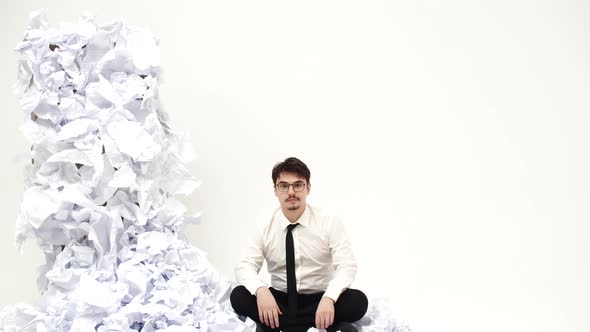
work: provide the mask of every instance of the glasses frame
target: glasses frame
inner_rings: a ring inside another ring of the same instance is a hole
[[[288,183],[283,181],[276,184],[275,187],[279,192],[288,192],[291,187],[292,187],[294,192],[301,192],[305,190],[307,186],[307,183],[303,181],[297,181],[293,183]],[[284,191],[279,188],[280,183],[281,184],[286,184],[289,186]],[[303,184],[303,187],[300,189],[302,190],[297,190],[294,186],[299,184]]]

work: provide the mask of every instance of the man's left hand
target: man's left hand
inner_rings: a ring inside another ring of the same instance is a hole
[[[322,297],[316,311],[315,322],[316,328],[321,329],[326,329],[333,324],[334,318],[334,301],[330,298],[326,297]]]

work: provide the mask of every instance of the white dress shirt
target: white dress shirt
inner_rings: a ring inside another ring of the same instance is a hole
[[[324,296],[328,297],[336,301],[341,293],[350,286],[356,274],[357,266],[348,236],[340,219],[331,215],[324,214],[321,210],[307,205],[303,213],[297,221],[298,225],[292,232],[294,241],[297,288],[298,293],[307,294],[325,292]],[[259,223],[253,239],[249,243],[246,249],[245,254],[236,267],[235,272],[238,283],[245,286],[253,295],[259,287],[268,286],[258,274],[266,258],[268,271],[271,276],[271,287],[287,293],[286,260],[286,247],[285,240],[289,221],[278,207],[271,217]]]

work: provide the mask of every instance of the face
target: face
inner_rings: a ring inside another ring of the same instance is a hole
[[[305,209],[306,203],[306,198],[310,191],[310,185],[304,178],[300,177],[295,173],[282,172],[278,177],[275,184],[275,195],[279,201],[283,211],[287,210],[292,211],[301,210]],[[288,184],[304,183],[306,187],[301,191],[295,191],[294,186],[289,186],[287,191],[280,191],[278,188],[279,183]]]

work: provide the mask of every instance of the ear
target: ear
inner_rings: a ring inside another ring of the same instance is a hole
[[[309,195],[310,192],[311,186],[310,182],[309,184],[308,182],[306,188],[307,186],[307,191]]]

